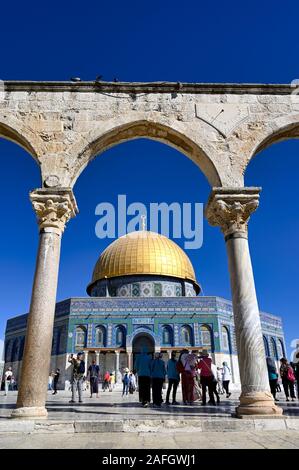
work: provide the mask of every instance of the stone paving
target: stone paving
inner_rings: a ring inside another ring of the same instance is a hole
[[[176,433],[164,435],[161,439],[161,434],[143,433],[80,433],[71,435],[69,434],[32,434],[10,433],[0,434],[0,449],[96,449],[299,449],[299,431],[281,431],[275,432],[271,431],[257,432],[221,433],[217,432],[197,433]]]
[[[221,403],[217,406],[208,405],[202,407],[200,401],[195,402],[192,406],[182,404],[181,390],[178,391],[177,398],[181,405],[177,406],[166,406],[164,403],[161,408],[144,408],[139,404],[138,397],[138,393],[122,397],[119,388],[111,392],[107,392],[100,391],[99,398],[94,397],[90,400],[88,391],[84,392],[84,403],[70,404],[71,392],[65,391],[59,391],[57,395],[53,395],[48,391],[46,406],[48,410],[48,419],[53,420],[62,420],[66,421],[71,420],[95,420],[104,419],[109,421],[123,419],[139,420],[150,419],[189,419],[211,417],[225,417],[230,418],[234,412],[238,402],[239,392],[233,392],[230,398],[226,400],[225,395],[221,395]],[[17,392],[9,392],[9,396],[5,397],[2,392],[0,398],[0,420],[9,417],[13,408],[14,409],[17,396]],[[278,394],[279,400],[278,404],[284,409],[284,416],[293,417],[299,417],[299,400],[286,402],[283,393]],[[165,389],[163,392],[165,397]]]
[[[137,394],[123,398],[119,389],[112,392],[100,392],[100,398],[90,399],[88,392],[84,392],[84,404],[69,404],[70,392],[61,391],[55,396],[48,392],[47,400],[48,420],[15,420],[10,418],[10,414],[15,405],[17,393],[11,391],[7,397],[0,395],[0,448],[56,448],[145,449],[200,449],[211,448],[236,449],[283,448],[292,449],[299,448],[299,400],[287,403],[281,393],[279,403],[284,409],[284,419],[266,419],[256,418],[237,419],[231,416],[238,402],[238,393],[234,391],[230,399],[222,398],[219,406],[203,406],[198,402],[191,406],[180,405],[168,407],[164,405],[161,409],[140,407]],[[181,402],[180,392],[177,399]]]

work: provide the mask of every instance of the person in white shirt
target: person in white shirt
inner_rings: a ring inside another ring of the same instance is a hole
[[[211,370],[213,375],[213,380],[212,385],[213,393],[216,397],[217,403],[218,405],[220,403],[220,399],[219,394],[217,390],[218,381],[217,380],[217,367],[212,362],[211,366]]]
[[[6,371],[4,375],[5,389],[5,396],[7,395],[9,388],[9,384],[10,386],[13,376],[12,369],[10,366],[7,371]]]
[[[231,394],[229,391],[229,383],[231,379],[231,374],[230,369],[227,364],[227,362],[223,362],[222,377],[223,386],[226,392],[226,398],[228,398],[232,395]]]
[[[218,367],[217,368],[217,383],[218,393],[220,394],[224,394],[225,392],[223,387],[222,378],[222,368]]]

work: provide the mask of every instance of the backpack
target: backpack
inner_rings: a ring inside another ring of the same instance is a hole
[[[293,370],[290,366],[287,371],[287,379],[291,382],[295,382],[295,378]]]

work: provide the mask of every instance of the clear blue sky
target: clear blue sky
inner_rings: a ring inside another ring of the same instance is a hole
[[[212,2],[166,0],[97,2],[52,2],[43,7],[40,2],[6,3],[1,6],[1,44],[0,79],[30,80],[67,80],[74,75],[90,81],[101,73],[107,81],[114,78],[125,81],[252,82],[288,83],[299,77],[298,47],[298,21],[299,7],[297,2],[253,1],[244,7],[240,1]],[[171,148],[156,142],[141,139],[114,147],[95,160],[82,174],[74,188],[80,211],[80,215],[69,224],[63,237],[58,299],[84,295],[96,259],[108,242],[95,238],[95,205],[102,201],[114,202],[117,194],[127,194],[128,201],[155,202],[206,202],[209,192],[209,185],[199,169],[188,159]],[[270,147],[252,161],[246,174],[246,184],[262,186],[261,205],[250,221],[250,244],[260,308],[283,317],[287,343],[299,336],[297,299],[299,272],[299,229],[297,193],[299,162],[299,141],[289,141]],[[6,318],[28,311],[38,238],[37,226],[28,198],[28,191],[40,185],[38,167],[30,156],[13,143],[0,139],[0,153],[2,157],[0,195],[2,201],[0,243],[1,262],[0,267],[0,338],[4,337]],[[206,224],[204,228],[204,245],[199,251],[188,251],[205,294],[231,298],[224,241],[219,229],[210,227]]]

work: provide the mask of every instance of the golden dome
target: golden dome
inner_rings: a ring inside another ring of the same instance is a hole
[[[188,257],[182,249],[175,243],[166,237],[157,233],[143,230],[130,233],[119,238],[109,245],[100,256],[95,266],[90,286],[99,280],[112,277],[132,275],[156,275],[169,276],[192,281],[196,286],[196,290],[199,290],[195,277],[194,269]]]

